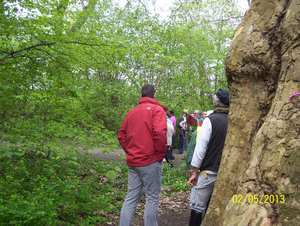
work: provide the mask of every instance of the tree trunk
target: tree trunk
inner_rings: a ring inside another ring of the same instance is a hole
[[[254,0],[242,22],[237,29],[226,58],[226,73],[230,94],[230,109],[227,136],[220,168],[209,208],[202,225],[299,225],[300,219],[300,100],[299,96],[289,97],[294,94],[300,94],[300,0],[278,0],[268,1]]]

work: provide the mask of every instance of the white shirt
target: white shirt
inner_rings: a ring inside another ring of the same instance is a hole
[[[172,121],[170,124],[167,120],[167,144],[168,146],[172,145],[172,137],[174,133],[174,129]]]
[[[183,127],[186,123],[186,117],[183,116],[183,122],[182,120],[179,124],[180,127]]]
[[[205,157],[207,151],[207,147],[212,134],[212,125],[210,119],[207,117],[206,117],[203,122],[201,130],[195,148],[192,160],[191,165],[197,168],[200,168]],[[210,171],[206,171],[206,173],[213,174],[217,174],[217,172]]]

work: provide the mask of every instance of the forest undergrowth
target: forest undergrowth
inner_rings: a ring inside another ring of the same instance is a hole
[[[126,195],[127,185],[127,166],[125,162],[108,161],[104,161],[85,155],[80,157],[74,152],[56,154],[54,153],[47,158],[42,155],[37,155],[33,153],[28,153],[22,156],[5,156],[0,159],[0,225],[44,225],[115,225],[119,220],[119,213]],[[161,205],[167,206],[161,212],[169,211],[166,209],[178,209],[179,205],[187,196],[182,194],[189,190],[187,183],[187,179],[186,172],[179,168],[177,169],[164,166],[162,184],[162,196],[160,201]],[[137,214],[142,216],[145,201],[145,197],[143,194],[137,210]]]

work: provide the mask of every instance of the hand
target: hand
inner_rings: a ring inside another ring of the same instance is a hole
[[[189,187],[192,188],[195,184],[196,186],[197,180],[198,178],[194,175],[192,175],[189,180],[188,183]]]
[[[195,185],[197,184],[198,176],[198,169],[194,169],[193,171],[192,169],[192,175],[189,179],[188,183],[190,188],[191,188]]]

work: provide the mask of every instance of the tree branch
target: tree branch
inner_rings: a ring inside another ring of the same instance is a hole
[[[13,48],[10,52],[11,53],[8,53],[2,60],[1,58],[0,65],[5,61],[5,60],[9,58],[9,56],[13,54],[14,52]]]
[[[14,50],[10,50],[12,51],[6,55],[2,60],[1,58],[0,65],[6,60],[10,58],[13,58],[15,54],[16,55],[18,56],[18,54],[24,51],[28,51],[37,47],[42,46],[48,46],[56,44],[56,42],[51,42],[53,43],[41,43],[31,46],[15,52]]]

